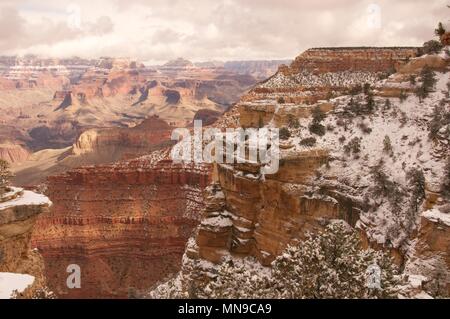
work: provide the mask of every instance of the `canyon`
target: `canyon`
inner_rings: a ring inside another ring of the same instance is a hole
[[[343,220],[358,231],[364,246],[389,252],[406,277],[402,295],[409,298],[449,296],[448,276],[450,265],[448,227],[448,200],[442,189],[450,142],[444,122],[433,138],[428,137],[435,105],[443,104],[443,112],[449,113],[448,87],[450,58],[444,51],[439,54],[420,56],[419,48],[313,48],[299,55],[290,66],[281,65],[275,74],[254,87],[224,113],[214,108],[203,108],[184,123],[189,127],[196,116],[206,120],[212,127],[279,128],[287,130],[290,135],[280,140],[280,167],[276,174],[262,174],[260,162],[199,164],[173,162],[170,157],[171,146],[164,143],[176,121],[165,116],[149,117],[140,124],[133,118],[125,128],[94,128],[80,135],[74,144],[63,151],[80,164],[97,164],[50,172],[45,183],[45,193],[54,205],[37,219],[31,240],[43,258],[49,288],[62,298],[112,298],[133,297],[136,291],[147,292],[156,286],[166,286],[183,293],[214,279],[220,266],[228,261],[250,260],[248,267],[265,269],[291,243],[301,241],[310,233],[316,233],[333,220]],[[373,189],[377,182],[373,176],[376,169],[380,169],[402,194],[399,207],[393,209],[388,195],[376,195]],[[410,195],[412,191],[407,174],[415,168],[423,170],[425,198],[411,217]],[[423,101],[414,95],[416,88],[409,80],[411,76],[418,77],[425,65],[431,68],[436,76],[435,87]],[[179,95],[156,84],[146,86],[151,97],[161,93],[169,104],[193,94],[188,80],[180,84]],[[58,107],[70,103],[66,110],[83,101],[97,98],[95,89],[85,96],[77,94],[75,88],[69,93],[55,94]],[[68,289],[65,284],[68,264],[79,264],[82,270],[82,289]],[[179,58],[161,67],[167,74],[192,72],[199,66]],[[367,83],[373,96],[374,110],[362,115],[348,110],[348,105],[357,102],[365,106],[367,95],[361,86]],[[310,130],[318,109],[325,114],[322,120],[323,134],[317,134]],[[391,154],[383,149],[387,135],[391,144]],[[116,155],[106,164],[102,152]],[[147,103],[145,89],[141,100],[132,103]]]
[[[244,265],[248,271],[269,267],[274,259],[281,254],[287,245],[304,240],[309,233],[317,233],[333,220],[342,219],[359,231],[363,246],[389,252],[404,274],[406,282],[400,293],[406,298],[448,296],[450,289],[448,278],[450,266],[448,229],[449,211],[441,184],[445,179],[444,167],[449,153],[449,138],[444,125],[439,135],[430,143],[425,118],[429,118],[436,103],[444,105],[443,112],[449,112],[448,87],[450,56],[419,56],[416,48],[322,48],[309,50],[297,57],[289,67],[281,67],[278,73],[253,89],[235,107],[238,116],[231,116],[224,122],[237,121],[244,127],[278,127],[288,129],[290,134],[280,142],[280,169],[273,175],[261,175],[261,163],[229,164],[214,163],[213,184],[206,189],[204,207],[200,224],[188,242],[179,274],[150,293],[150,298],[167,298],[179,296],[202,296],[201,287],[216,277],[221,265],[228,263]],[[405,191],[411,192],[406,179],[408,168],[421,167],[425,176],[425,202],[411,218],[406,197],[401,198],[402,208],[392,209],[388,200],[375,196],[370,185],[374,185],[371,175],[377,165]],[[410,75],[417,76],[425,65],[435,70],[438,78],[435,91],[424,101],[420,101],[411,94],[405,102],[399,101],[399,92],[411,92]],[[352,119],[345,118],[346,106],[361,97],[361,92],[348,95],[353,86],[372,83],[376,112],[361,118],[354,114]],[[326,114],[324,122],[324,133],[319,135],[309,131],[313,109],[318,109]],[[386,103],[386,95],[390,98],[391,107],[402,115],[401,121],[380,107]],[[386,134],[390,135],[394,156],[387,156],[382,145]],[[356,139],[358,146],[353,156],[344,142]],[[312,145],[301,142],[313,138]],[[423,141],[420,145],[412,141]]]

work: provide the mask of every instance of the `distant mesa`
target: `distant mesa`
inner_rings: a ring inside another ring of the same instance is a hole
[[[166,102],[169,104],[177,104],[180,102],[181,98],[181,97],[180,93],[176,90],[173,90],[169,89],[164,91],[164,95],[166,98]]]
[[[198,110],[194,116],[194,117],[193,121],[197,120],[201,120],[202,122],[202,126],[206,126],[210,125],[214,123],[221,117],[222,113],[218,111],[216,111],[209,109],[201,109],[199,110]],[[193,126],[193,122],[192,124],[189,126]]]

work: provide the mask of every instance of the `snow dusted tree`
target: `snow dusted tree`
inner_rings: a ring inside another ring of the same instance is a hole
[[[342,221],[336,221],[329,224],[324,231],[316,235],[312,235],[295,245],[289,245],[281,255],[274,260],[271,273],[267,274],[254,267],[238,265],[228,262],[222,265],[215,280],[211,281],[205,289],[204,295],[211,298],[396,298],[399,281],[396,267],[393,263],[391,257],[384,253],[361,249],[360,241],[356,232],[349,225]],[[368,285],[369,274],[367,270],[374,266],[379,269],[378,278],[379,285],[375,287]]]
[[[450,200],[450,155],[447,159],[447,161],[444,171],[443,181],[441,185],[441,190],[443,197],[447,199],[448,200]]]
[[[9,181],[10,177],[12,176],[11,172],[9,170],[9,163],[4,160],[0,159],[0,195],[1,195],[6,191]]]
[[[446,31],[441,22],[440,23],[439,21],[438,26],[435,30],[435,35],[440,37],[440,36],[444,35]]]
[[[217,278],[209,283],[204,290],[204,295],[209,298],[245,299],[248,298],[269,298],[274,297],[272,286],[268,276],[261,273],[259,268],[251,267],[242,263],[236,265],[230,260],[222,264],[218,271]]]
[[[425,198],[425,179],[422,169],[413,168],[407,172],[407,179],[409,182],[411,190],[411,207],[415,213],[417,212],[419,206]]]
[[[357,233],[344,222],[331,222],[324,231],[318,235],[310,237],[305,241],[295,246],[288,246],[284,253],[273,262],[273,281],[280,297],[285,298],[372,298],[376,297],[389,298],[396,298],[398,281],[396,277],[396,270],[391,258],[382,253],[371,250],[362,250]],[[381,269],[380,276],[380,289],[370,289],[367,284],[367,271],[370,265],[376,265]]]

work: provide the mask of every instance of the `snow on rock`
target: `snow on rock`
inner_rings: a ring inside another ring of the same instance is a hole
[[[23,193],[21,196],[14,199],[6,202],[0,203],[0,210],[3,210],[11,207],[18,206],[41,205],[47,205],[51,207],[52,203],[49,199],[49,198],[44,195],[32,192],[33,191],[23,191]]]
[[[441,222],[448,226],[450,226],[450,214],[444,213],[439,210],[440,209],[435,208],[434,209],[428,210],[422,213],[422,216],[434,222]]]
[[[0,272],[0,299],[10,299],[13,292],[16,290],[20,293],[24,291],[27,287],[33,284],[35,277],[27,274],[20,274],[14,273]]]

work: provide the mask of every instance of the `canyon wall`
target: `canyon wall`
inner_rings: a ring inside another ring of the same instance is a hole
[[[148,156],[127,162],[111,165],[103,165],[80,168],[49,178],[47,194],[55,204],[49,213],[41,215],[33,233],[33,243],[43,255],[49,280],[49,286],[61,297],[105,298],[128,297],[129,290],[147,288],[179,270],[185,245],[200,217],[199,212],[202,206],[201,194],[203,189],[210,181],[210,166],[181,165],[173,163],[169,160],[158,160]],[[81,289],[67,289],[66,284],[66,267],[70,264],[78,264],[81,268]]]
[[[34,291],[45,287],[46,281],[44,267],[44,263],[41,255],[36,250],[32,249],[31,240],[32,233],[39,215],[48,213],[51,202],[45,196],[18,188],[11,188],[8,192],[0,197],[0,272],[30,275],[34,277],[33,285],[20,295],[20,297],[31,297]]]

